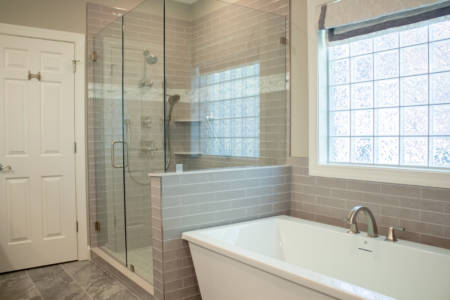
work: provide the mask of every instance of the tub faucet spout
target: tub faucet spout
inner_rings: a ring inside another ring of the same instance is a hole
[[[348,223],[350,226],[350,232],[353,233],[359,233],[358,227],[357,225],[357,221],[356,221],[358,213],[362,211],[365,215],[367,219],[368,227],[368,236],[371,237],[377,237],[378,235],[377,227],[376,223],[375,218],[370,209],[364,206],[355,206],[349,213],[347,219],[346,219]]]

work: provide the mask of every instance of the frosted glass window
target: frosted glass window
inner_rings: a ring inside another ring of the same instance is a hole
[[[208,74],[202,75],[200,79],[200,104],[201,126],[201,144],[202,152],[207,155],[228,156],[257,158],[260,154],[260,68],[259,64],[253,64]]]
[[[422,168],[450,168],[450,19],[446,17],[402,28],[346,41],[332,42],[328,45],[328,157],[329,163],[352,164],[364,164]]]

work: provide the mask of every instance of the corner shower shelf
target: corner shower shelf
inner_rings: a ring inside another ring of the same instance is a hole
[[[201,156],[201,152],[175,152],[174,154],[176,155],[183,156]]]

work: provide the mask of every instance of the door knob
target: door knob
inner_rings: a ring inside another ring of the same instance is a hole
[[[0,165],[0,172],[9,171],[13,170],[12,169],[12,167],[8,165],[6,166],[5,166],[1,164]]]

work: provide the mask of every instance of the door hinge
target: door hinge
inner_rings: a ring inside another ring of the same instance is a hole
[[[81,60],[74,60],[76,59],[72,60],[73,72],[74,73],[76,73],[77,69],[77,63],[81,62],[79,61]]]
[[[95,223],[95,229],[98,233],[100,230],[100,224],[97,220]]]
[[[76,222],[76,232],[80,231],[79,230],[79,224],[77,220]]]
[[[77,144],[78,143],[74,142],[74,153],[77,153]]]

